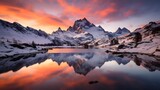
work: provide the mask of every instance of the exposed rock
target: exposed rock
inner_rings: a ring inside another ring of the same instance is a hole
[[[119,38],[114,38],[110,40],[110,45],[115,45],[119,44],[118,39]]]

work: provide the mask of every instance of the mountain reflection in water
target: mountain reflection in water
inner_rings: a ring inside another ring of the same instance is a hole
[[[89,53],[87,49],[86,50],[82,50],[79,52],[73,52],[75,51],[64,53],[55,53],[57,52],[51,53],[27,54],[25,55],[17,55],[12,57],[0,59],[0,89],[8,89],[10,88],[6,85],[9,85],[14,83],[9,83],[5,85],[3,85],[4,78],[8,80],[10,80],[8,76],[13,75],[13,77],[16,72],[22,71],[20,70],[24,67],[29,67],[24,69],[31,69],[28,71],[33,71],[32,74],[36,75],[40,74],[45,75],[45,72],[41,73],[34,73],[35,68],[32,68],[32,66],[37,65],[38,68],[42,65],[40,63],[44,64],[49,63],[45,67],[47,68],[46,73],[48,72],[51,74],[49,75],[45,77],[51,77],[49,76],[52,75],[58,74],[70,68],[64,75],[62,75],[55,77],[54,78],[61,78],[60,80],[66,79],[69,80],[67,85],[65,84],[63,82],[62,86],[64,84],[64,88],[57,86],[52,87],[47,83],[51,82],[56,85],[61,81],[51,81],[46,79],[45,85],[43,82],[43,89],[65,89],[65,87],[69,89],[122,89],[147,89],[154,89],[160,89],[160,87],[156,84],[160,84],[160,78],[156,78],[160,75],[159,69],[160,71],[160,61],[158,57],[153,57],[145,55],[135,55],[127,54],[123,55],[119,54],[115,55],[98,50],[99,51],[93,50]],[[49,71],[54,68],[55,66],[51,65],[49,60],[51,60],[59,65],[59,69],[63,68],[62,70],[58,70],[58,66],[56,71]],[[90,86],[86,86],[88,82],[91,82],[88,80],[93,80],[93,79],[97,81],[100,83],[94,84],[98,86],[94,86],[92,87]],[[26,89],[42,89],[41,86],[33,86],[32,88],[17,87],[12,86],[13,89],[21,88]],[[151,81],[146,79],[148,72],[152,73],[152,75],[147,77],[155,76],[154,77]],[[144,72],[143,75],[147,75],[141,78],[136,76],[136,74]],[[145,83],[150,83],[155,81],[155,85],[145,86],[143,85],[148,85]],[[71,75],[73,70],[78,74]],[[81,86],[77,85],[78,84],[82,84],[80,83],[86,84]],[[41,69],[45,69],[44,68],[43,64]],[[38,78],[41,79],[45,81],[42,77]],[[88,81],[82,79],[87,78]],[[125,87],[122,87],[126,84],[126,85],[129,85]],[[132,67],[135,69],[128,69]],[[22,79],[26,77],[21,77],[21,79]],[[40,64],[38,66],[37,63],[39,63]],[[68,66],[63,64],[68,64]],[[118,67],[123,67],[121,68],[116,68]],[[13,71],[14,72],[9,72],[9,71]],[[142,67],[144,68],[146,69],[142,69]],[[50,78],[50,79],[54,79],[52,78],[54,77]],[[116,62],[117,64],[114,63]]]

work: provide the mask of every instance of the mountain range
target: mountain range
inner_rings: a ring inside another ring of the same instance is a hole
[[[125,34],[129,34],[131,32],[128,29],[124,28],[118,28],[116,32],[109,32],[105,30],[100,26],[97,26],[92,23],[91,23],[85,18],[77,20],[76,20],[73,25],[74,26],[68,26],[70,27],[66,30],[62,30],[59,26],[58,30],[57,30],[50,35],[50,37],[54,39],[58,39],[60,41],[64,43],[72,42],[72,45],[79,45],[87,43],[90,43],[96,40],[106,39],[109,40],[111,38],[120,36]]]
[[[132,33],[137,32],[141,33],[143,37],[144,40],[145,38],[145,37],[153,34],[154,33],[159,33],[160,23],[158,22],[150,22],[150,23],[145,25],[144,27],[136,29],[135,31],[131,32],[126,28],[125,27],[121,28],[120,27],[115,31],[117,32],[109,32],[105,30],[100,26],[97,26],[90,22],[85,18],[82,19],[76,20],[73,25],[74,26],[69,26],[67,30],[62,30],[59,26],[58,30],[57,30],[51,34],[47,34],[47,33],[41,30],[37,30],[33,28],[26,26],[28,27],[25,27],[20,24],[16,22],[11,23],[3,20],[0,20],[0,41],[7,41],[10,43],[16,43],[14,42],[23,43],[32,43],[33,41],[37,44],[43,44],[52,43],[52,45],[57,46],[65,46],[63,45],[70,46],[77,46],[87,44],[92,44],[98,43],[98,45],[105,44],[103,43],[108,44],[111,39],[117,37],[119,38],[119,41],[121,41],[125,40],[126,42],[130,42],[130,39],[127,40],[127,41],[124,39],[129,38],[125,36],[128,35]],[[123,40],[121,39],[124,38]]]
[[[37,30],[33,28],[26,26],[28,27],[25,27],[20,24],[16,22],[11,23],[3,20],[0,20],[0,37],[1,39],[5,39],[11,42],[15,41],[15,40],[20,43],[30,43],[34,41],[35,43],[40,44],[50,43],[54,43],[54,45],[63,46],[63,45],[74,46],[81,45],[87,43],[89,43],[95,40],[100,39],[111,39],[109,38],[120,36],[131,32],[128,29],[124,28],[118,28],[116,32],[112,33],[112,32],[105,31],[101,26],[96,26],[92,23],[91,23],[85,18],[83,18],[75,21],[73,26],[71,26],[66,30],[62,30],[59,26],[58,30],[57,30],[51,34],[47,34],[47,33],[41,30]]]
[[[0,37],[2,39],[0,40],[5,39],[12,43],[14,41],[16,41],[20,43],[31,43],[33,41],[36,43],[51,43],[51,39],[52,40],[48,35],[48,34],[41,30],[37,30],[30,27],[25,27],[20,24],[16,22],[11,23],[3,20],[0,20]]]
[[[85,18],[81,19],[75,21],[73,26],[69,26],[69,27],[68,29],[63,31],[63,30],[60,29],[62,28],[58,28],[58,30],[55,30],[57,31],[52,33],[54,36],[54,33],[61,32],[73,32],[77,34],[86,32],[91,34],[95,40],[96,39],[109,38],[120,36],[131,32],[126,28],[125,27],[121,29],[120,27],[118,28],[116,32],[109,32],[105,30],[100,26],[97,26],[92,23],[91,23]]]

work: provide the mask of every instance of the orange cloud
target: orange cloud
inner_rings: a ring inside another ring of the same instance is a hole
[[[42,11],[36,10],[35,11],[35,7],[32,6],[36,4],[34,2],[31,4],[24,4],[23,2],[17,1],[16,2],[18,3],[13,3],[9,5],[8,4],[8,3],[4,1],[4,6],[3,3],[0,7],[1,11],[0,12],[0,18],[5,19],[12,22],[18,22],[25,26],[29,26],[37,29],[41,29],[47,32],[47,33],[51,33],[54,31],[52,30],[57,30],[58,27],[60,27],[63,29],[67,29],[69,25],[70,26],[73,25],[74,21],[78,19],[86,17],[90,21],[96,23],[94,24],[99,23],[105,18],[109,16],[110,14],[115,12],[116,10],[114,6],[115,5],[111,3],[111,5],[109,4],[110,7],[99,9],[98,10],[96,9],[97,5],[94,9],[94,7],[98,1],[95,1],[91,3],[86,5],[86,4],[82,7],[80,7],[77,5],[69,3],[68,1],[62,0],[55,1],[53,0],[46,1],[42,0],[38,0],[37,4],[38,2],[39,6],[40,4],[44,5],[49,2],[52,3],[58,2],[57,3],[57,9],[61,8],[59,15],[54,16],[56,15],[47,14],[46,11],[40,10]],[[54,7],[53,9],[55,10],[48,12],[51,13],[58,12]],[[84,3],[84,2],[79,1],[81,2],[79,3]],[[89,7],[92,6],[93,8]]]
[[[64,8],[64,12],[67,13],[73,13],[71,14],[79,15],[83,16],[89,12],[89,9],[85,8],[79,8],[75,6],[71,5],[64,0],[58,0],[58,3]]]
[[[114,8],[110,7],[108,8],[107,8],[101,11],[97,12],[97,14],[98,12],[101,17],[106,17],[110,14],[115,12],[117,10]]]
[[[53,29],[51,28],[58,27],[67,28],[69,23],[71,23],[71,21],[64,20],[64,21],[55,16],[47,14],[43,12],[38,12],[25,9],[22,8],[9,6],[1,5],[0,8],[0,18],[5,19],[9,21],[16,22],[18,22],[25,26],[29,26],[37,29],[39,28],[43,29],[47,32],[50,33],[54,30],[55,30],[57,29]],[[66,24],[65,21],[66,22],[68,23]],[[43,28],[46,27],[48,28]]]

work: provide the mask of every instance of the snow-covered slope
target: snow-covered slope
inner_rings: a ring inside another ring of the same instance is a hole
[[[35,53],[44,51],[43,50],[41,47],[37,47],[36,44],[48,44],[53,43],[53,41],[48,35],[48,34],[43,31],[34,29],[30,27],[25,27],[16,22],[11,23],[6,21],[0,20],[0,57],[5,57],[12,56],[16,54],[34,53]]]
[[[78,42],[74,40],[73,36],[77,35],[76,34],[72,32],[67,32],[63,31],[65,32],[57,31],[53,33],[50,35],[50,37],[58,42],[57,46],[58,45],[61,46],[65,45],[69,46],[73,46],[78,45]]]
[[[141,28],[138,28],[129,34],[121,36],[120,39],[119,37],[120,42],[126,41],[124,42],[132,42],[133,41],[134,33],[135,33],[139,32],[142,36],[142,41],[153,41],[153,39],[155,39],[159,37],[160,35],[160,23],[156,22],[149,22],[149,23],[145,25]]]
[[[17,41],[19,43],[31,43],[33,41],[38,44],[52,43],[50,42],[52,42],[51,40],[45,32],[40,30],[39,31],[35,29],[29,27],[25,27],[16,22],[11,23],[6,21],[0,20],[0,39],[5,39],[11,42]]]
[[[139,53],[148,54],[153,55],[160,56],[160,23],[156,22],[149,22],[149,23],[144,26],[144,27],[136,29],[135,31],[129,34],[119,38],[118,41],[119,39],[119,43],[125,45],[124,48],[118,49],[120,50],[115,52],[124,52]],[[137,42],[137,46],[136,44],[135,41],[136,43],[135,39],[138,38],[139,38],[142,37],[140,41]],[[138,35],[134,35],[137,33],[139,33]]]
[[[73,46],[77,46],[83,44],[88,43],[92,41],[93,41],[93,37],[90,33],[86,32],[83,32],[79,33],[71,31],[65,31],[60,29],[62,28],[60,28],[55,32],[53,32],[50,36],[51,38],[58,41],[60,46],[65,45]]]

